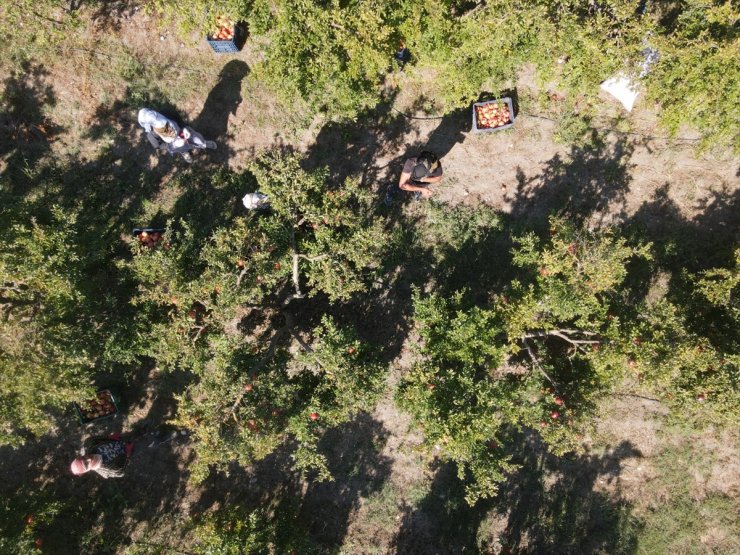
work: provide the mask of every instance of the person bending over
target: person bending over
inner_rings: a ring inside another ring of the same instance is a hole
[[[217,144],[213,141],[206,141],[202,135],[186,125],[182,130],[176,122],[151,109],[143,108],[138,112],[138,122],[145,132],[148,140],[155,149],[167,151],[171,154],[180,154],[188,163],[192,162],[191,150],[208,148],[215,149]]]
[[[399,180],[398,187],[402,190],[413,192],[415,200],[423,197],[430,197],[433,193],[429,186],[440,182],[443,176],[443,172],[441,164],[437,156],[433,153],[429,151],[423,151],[416,157],[408,158],[405,162]]]
[[[107,438],[95,438],[89,441],[83,450],[81,456],[75,458],[71,465],[72,474],[81,475],[92,470],[104,478],[115,478],[124,476],[124,469],[133,448],[133,444],[124,442],[117,433]]]

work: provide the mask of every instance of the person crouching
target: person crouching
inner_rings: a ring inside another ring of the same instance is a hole
[[[199,133],[187,126],[182,128],[174,121],[153,110],[146,108],[141,108],[138,113],[138,122],[145,131],[147,139],[155,149],[167,151],[171,154],[180,154],[186,162],[191,163],[193,159],[189,151],[199,149],[215,149],[217,145],[214,141],[208,141]]]
[[[133,444],[124,442],[117,433],[108,438],[98,438],[91,440],[83,451],[82,455],[74,459],[71,464],[71,470],[73,474],[78,476],[91,471],[95,472],[104,478],[114,478],[123,477],[126,464],[133,448]]]

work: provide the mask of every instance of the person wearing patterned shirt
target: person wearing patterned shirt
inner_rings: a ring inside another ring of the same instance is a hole
[[[97,438],[90,440],[83,451],[82,455],[76,458],[71,464],[71,470],[73,474],[80,475],[93,471],[105,478],[123,477],[126,464],[134,444],[123,442],[117,434],[108,438]]]

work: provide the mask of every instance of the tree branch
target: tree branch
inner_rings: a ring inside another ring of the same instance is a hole
[[[596,333],[577,330],[546,330],[530,332],[522,336],[522,340],[552,336],[558,337],[574,345],[587,344],[601,344],[600,340],[575,339],[565,334],[568,333],[577,333],[589,336],[594,336]]]
[[[660,399],[644,396],[639,394],[624,392],[616,392],[611,394],[615,396],[626,397],[631,397],[638,398],[652,402],[661,403]]]
[[[328,254],[324,254],[311,257],[301,254],[296,255],[301,259],[308,260],[306,261],[313,262],[328,258],[329,256]]]
[[[461,20],[471,16],[476,13],[480,10],[484,8],[485,8],[486,5],[484,0],[480,0],[471,10],[460,16]]]
[[[271,339],[267,351],[263,356],[250,371],[247,379],[252,380],[257,373],[262,370],[274,355],[276,349],[279,341],[289,330],[291,322],[286,316],[286,324],[275,333]],[[236,421],[236,411],[243,398],[246,393],[244,389],[244,384],[242,384],[241,391],[232,405],[229,411]]]
[[[13,282],[7,282],[0,286],[0,290],[11,291],[20,294],[29,289],[27,285],[22,283],[18,284]]]
[[[300,256],[297,250],[295,235],[295,230],[291,229],[291,248],[293,253],[292,256],[292,279],[295,291],[295,294],[284,304],[286,304],[295,298],[303,298],[304,294],[301,292],[299,278],[299,268],[298,263]]]
[[[245,266],[240,273],[237,279],[236,286],[239,287],[242,280],[247,273],[247,269],[246,264]]]
[[[312,353],[314,352],[313,348],[302,339],[295,330],[291,329],[290,333],[295,339],[299,344],[303,350],[307,352]]]
[[[192,343],[194,344],[199,338],[203,332],[208,327],[206,326],[197,326],[193,329],[197,329],[197,333],[195,335],[192,339]]]
[[[531,346],[524,337],[522,341],[536,369],[540,371],[547,380],[551,383],[553,387],[557,390],[558,386],[556,382],[550,378],[548,374],[544,370],[540,364]]]
[[[597,332],[593,332],[577,329],[560,329],[556,331],[560,331],[562,333],[568,333],[579,334],[589,336],[594,336],[599,334]]]

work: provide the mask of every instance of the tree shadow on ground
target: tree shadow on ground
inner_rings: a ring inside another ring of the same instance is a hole
[[[0,169],[12,172],[12,176],[22,172],[24,168],[33,167],[37,161],[49,151],[51,144],[63,129],[48,118],[45,113],[46,109],[56,105],[56,96],[53,87],[49,82],[49,73],[43,65],[24,61],[21,72],[14,72],[4,80],[0,105],[0,155],[4,160],[0,165]]]
[[[653,273],[662,272],[668,276],[665,293],[667,299],[682,308],[690,328],[700,335],[710,338],[714,343],[731,352],[735,350],[738,341],[735,321],[730,314],[697,298],[694,280],[702,271],[713,268],[732,268],[734,264],[734,252],[740,244],[740,190],[719,185],[696,203],[701,212],[692,217],[687,217],[676,202],[670,196],[670,185],[667,183],[655,191],[651,199],[645,202],[627,222],[628,227],[636,237],[653,245]],[[639,295],[646,299],[653,284],[650,275],[636,287]]]
[[[227,474],[215,472],[203,484],[200,497],[190,505],[191,514],[199,514],[237,506],[246,513],[259,508],[263,509],[286,499],[302,499],[297,525],[306,530],[312,542],[323,547],[326,553],[336,553],[344,540],[352,514],[359,508],[361,500],[382,488],[390,473],[391,460],[379,454],[387,440],[388,433],[381,424],[366,413],[361,413],[352,421],[328,431],[319,444],[319,452],[327,457],[328,467],[334,479],[329,482],[315,482],[310,479],[304,492],[301,476],[293,470],[292,454],[297,446],[289,441],[265,458],[246,468],[232,463]]]
[[[0,446],[0,470],[7,478],[0,486],[0,497],[14,499],[29,493],[39,505],[51,502],[61,504],[62,510],[38,529],[38,534],[55,553],[103,554],[116,552],[122,546],[129,544],[133,528],[143,521],[151,523],[173,511],[177,511],[187,487],[188,466],[192,458],[184,449],[183,436],[167,442],[168,436],[155,430],[141,430],[136,433],[123,433],[123,439],[134,441],[134,451],[122,478],[105,480],[93,472],[80,476],[73,476],[68,467],[88,437],[105,437],[114,432],[124,432],[125,416],[81,426],[70,413],[68,417],[60,419],[55,433],[35,439],[16,449]],[[149,410],[149,416],[156,419],[170,411],[174,401],[172,390],[154,399]],[[129,403],[132,407],[140,401],[129,392]]]
[[[212,471],[208,478],[204,481],[199,489],[199,494],[190,505],[191,515],[197,515],[219,510],[225,507],[238,506],[248,511],[269,506],[274,498],[282,495],[293,496],[300,495],[300,480],[298,475],[293,472],[291,455],[296,447],[292,442],[287,442],[279,447],[269,455],[247,467],[235,463],[229,464],[227,472]]]
[[[550,214],[563,214],[576,224],[589,223],[593,225],[604,225],[625,217],[626,197],[631,180],[630,173],[631,165],[629,160],[634,150],[634,144],[622,137],[608,144],[595,137],[587,146],[573,146],[567,158],[556,155],[546,163],[543,173],[532,177],[526,177],[523,170],[517,168],[517,186],[511,210],[511,219],[524,229],[542,231],[547,230],[547,221]]]
[[[659,265],[666,269],[683,269],[694,272],[717,266],[727,265],[732,259],[732,254],[740,239],[740,190],[725,186],[709,191],[705,197],[697,202],[699,213],[692,218],[687,218],[682,212],[681,208],[670,196],[670,184],[667,183],[655,190],[651,199],[643,203],[628,222],[634,228],[646,239],[654,243]]]
[[[214,151],[204,151],[210,160],[223,164],[227,163],[234,152],[233,148],[229,145],[229,139],[234,136],[229,134],[229,116],[235,115],[243,100],[242,95],[242,81],[249,74],[250,68],[245,62],[238,60],[230,60],[221,70],[216,84],[209,93],[200,114],[192,121],[191,126],[197,131],[203,134],[207,140],[215,140],[219,147]]]
[[[482,503],[472,507],[465,501],[464,485],[457,476],[457,469],[454,463],[443,463],[438,466],[429,491],[417,506],[407,508],[401,522],[401,526],[393,546],[397,555],[451,555],[476,552],[476,536],[478,527],[486,512],[486,505]]]
[[[359,507],[362,499],[381,489],[390,474],[392,460],[379,454],[388,439],[389,434],[382,424],[365,413],[361,413],[355,420],[327,432],[320,442],[320,452],[327,457],[329,469],[335,479],[330,482],[312,482],[305,493],[300,519],[306,526],[315,542],[326,547],[329,552],[336,552],[341,545],[348,529],[350,517]]]
[[[605,484],[619,491],[619,478],[625,459],[642,456],[628,441],[600,455],[570,455],[560,458],[548,454],[538,437],[532,435],[517,444],[512,461],[521,466],[500,487],[498,495],[493,499],[480,501],[471,507],[464,500],[464,484],[457,476],[456,466],[451,463],[442,464],[437,471],[428,494],[416,507],[407,510],[395,543],[395,552],[399,554],[516,553],[551,554],[612,553],[635,553],[637,524],[630,514],[630,505],[605,491],[595,491],[597,484]]]
[[[375,107],[359,115],[355,120],[347,122],[328,122],[320,130],[304,161],[304,168],[309,171],[324,166],[328,168],[331,182],[335,184],[342,183],[348,176],[360,176],[362,186],[375,190],[383,189],[388,170],[387,166],[378,166],[376,160],[398,150],[404,136],[410,129],[408,121],[401,115],[391,109],[396,94],[391,94]]]
[[[466,122],[470,111],[465,109],[456,110],[441,118],[438,126],[424,142],[420,140],[418,130],[415,134],[417,138],[409,144],[404,144],[413,128],[413,118],[399,112],[392,107],[396,93],[391,93],[372,109],[362,114],[354,121],[338,123],[329,121],[320,131],[315,142],[308,151],[304,166],[308,170],[323,166],[329,168],[331,182],[340,183],[350,176],[360,176],[362,185],[379,193],[379,201],[383,201],[386,191],[397,183],[403,164],[408,157],[416,156],[421,150],[430,149],[442,159],[457,143],[464,141],[464,133],[469,126]],[[395,200],[398,207],[409,201],[409,195],[397,194]],[[426,100],[422,96],[409,108],[413,112],[417,112]],[[379,165],[376,161],[380,158],[391,159],[387,162]]]
[[[514,460],[520,467],[501,488],[495,501],[494,512],[507,518],[506,526],[497,541],[516,553],[552,553],[565,554],[598,553],[635,553],[637,524],[631,514],[631,504],[619,500],[620,488],[620,476],[625,459],[641,458],[641,453],[627,440],[613,448],[607,447],[603,455],[573,454],[558,458],[547,454],[538,438],[531,436],[524,441],[524,448],[514,455]]]

